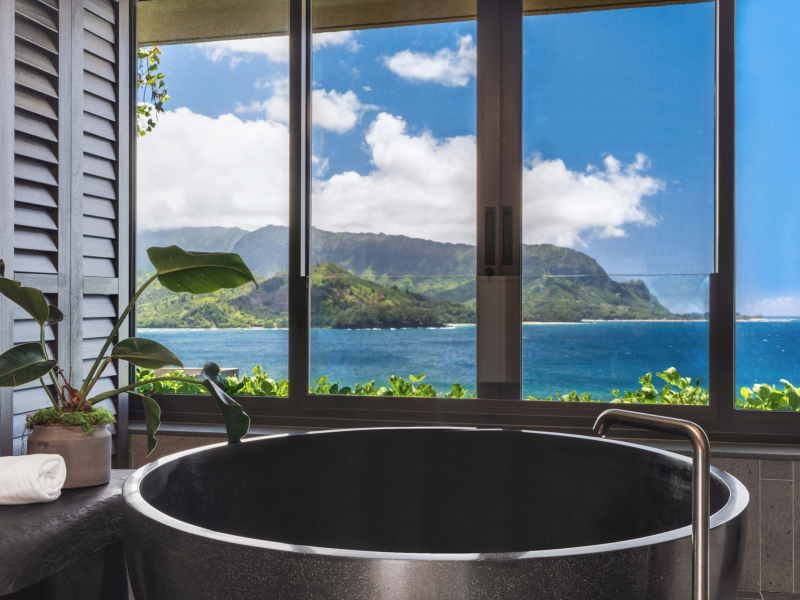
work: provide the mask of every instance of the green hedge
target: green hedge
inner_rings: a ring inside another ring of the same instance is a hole
[[[541,397],[528,396],[525,400],[538,401],[627,403],[637,404],[708,405],[709,399],[708,391],[703,387],[705,379],[692,379],[684,377],[674,368],[670,368],[655,375],[666,383],[659,389],[655,386],[651,372],[639,378],[640,387],[634,391],[611,390],[608,398],[593,397],[591,393],[571,391],[566,394],[560,394],[554,389],[553,396]],[[452,384],[450,392],[436,391],[431,384],[424,384],[424,374],[409,376],[408,380],[395,376],[389,377],[388,386],[376,386],[374,380],[364,385],[356,382],[355,387],[340,386],[339,382],[331,383],[327,375],[314,380],[308,391],[313,394],[336,395],[459,398],[469,399],[476,397],[475,393],[470,393],[459,383]],[[783,390],[764,384],[756,384],[752,389],[744,387],[740,391],[742,398],[736,398],[736,407],[742,409],[785,411],[800,411],[800,392],[786,380],[780,380],[785,385]],[[226,377],[225,392],[230,395],[288,397],[289,383],[287,379],[275,381],[259,366],[255,366],[253,376],[245,374],[242,378]],[[156,382],[141,388],[142,393],[193,394],[204,394],[208,391],[200,385],[178,382]],[[154,370],[140,368],[137,372],[137,382],[155,378]],[[176,369],[170,375],[195,379]]]

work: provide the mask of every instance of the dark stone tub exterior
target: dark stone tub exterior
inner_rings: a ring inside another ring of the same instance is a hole
[[[691,462],[679,455],[625,443],[587,437],[508,430],[437,428],[397,428],[325,432],[262,438],[235,445],[220,445],[188,451],[156,461],[133,474],[124,485],[125,550],[136,600],[214,599],[463,600],[563,600],[691,600]],[[727,473],[712,468],[711,599],[734,600],[743,549],[744,522],[749,496],[743,485]]]

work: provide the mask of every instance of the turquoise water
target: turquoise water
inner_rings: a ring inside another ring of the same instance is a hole
[[[572,390],[591,392],[595,397],[608,398],[612,388],[636,390],[640,375],[674,366],[685,376],[706,378],[708,371],[708,324],[704,322],[604,322],[599,323],[523,325],[523,395],[549,396],[555,386],[560,394]],[[390,375],[424,374],[437,390],[446,391],[456,381],[473,391],[475,387],[475,326],[436,329],[374,330],[312,330],[310,368],[313,379],[325,374],[344,385],[373,381],[385,385]],[[262,365],[273,379],[288,377],[287,345],[289,332],[282,330],[207,330],[141,329],[138,335],[159,341],[175,352],[187,367],[200,366],[206,360],[212,360],[224,367],[236,367],[251,374],[254,365]],[[758,382],[777,384],[783,378],[800,385],[800,320],[741,322],[737,327],[738,387]]]

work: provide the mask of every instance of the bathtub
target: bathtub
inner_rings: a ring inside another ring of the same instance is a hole
[[[187,451],[153,462],[132,474],[123,487],[125,549],[131,582],[137,600],[213,599],[462,600],[567,600],[691,600],[692,567],[691,536],[691,461],[683,456],[638,445],[590,437],[512,430],[455,428],[390,428],[331,431],[258,438],[234,445],[223,444]],[[734,600],[741,565],[748,492],[739,481],[721,470],[711,469],[710,587],[712,600]]]

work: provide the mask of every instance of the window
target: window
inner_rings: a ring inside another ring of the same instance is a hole
[[[736,117],[737,136],[736,223],[737,230],[736,345],[736,383],[739,408],[799,409],[797,395],[787,390],[782,380],[800,386],[800,352],[797,341],[800,334],[800,236],[800,208],[797,201],[800,177],[797,167],[797,132],[800,128],[798,93],[800,89],[800,67],[797,60],[800,47],[796,26],[800,20],[800,6],[790,0],[737,0],[737,42]]]
[[[244,37],[236,2],[220,2],[221,13],[195,15],[197,22],[167,13],[153,20],[145,4],[140,37],[160,49],[160,70],[165,76],[169,98],[153,129],[138,140],[137,280],[140,286],[154,270],[145,251],[150,247],[176,244],[187,251],[237,252],[257,277],[258,289],[251,284],[206,295],[175,294],[154,283],[143,295],[137,306],[137,334],[163,343],[179,357],[190,374],[197,374],[206,360],[217,362],[224,370],[223,374],[241,379],[256,374],[266,375],[276,383],[288,377],[288,292],[289,140],[288,82],[289,67],[288,0],[263,3],[255,19],[250,6]],[[192,43],[174,43],[180,35],[193,38]],[[166,28],[173,18],[180,21],[181,27]],[[268,385],[260,391],[277,393]],[[138,101],[150,101],[149,93]]]
[[[314,3],[312,115],[311,278],[310,382],[313,393],[356,393],[401,395],[471,395],[475,393],[476,85],[477,63],[476,22],[472,20],[362,29],[341,28],[348,16],[330,12],[327,2]],[[392,2],[378,2],[389,21],[403,19],[403,8]],[[436,6],[414,17],[430,17]],[[369,15],[367,7],[353,20]],[[336,31],[319,31],[337,25]]]
[[[656,374],[672,368],[692,380],[708,378],[709,275],[714,269],[714,129],[715,7],[714,2],[523,17],[523,398],[559,398],[575,390],[578,398],[611,401],[615,390],[635,392],[641,388],[640,378],[649,372],[658,392],[665,384]],[[708,403],[707,395],[697,394],[691,403]]]
[[[166,18],[143,2],[144,44],[161,43],[172,99],[154,132],[139,141],[139,252],[166,229],[180,245],[180,227],[237,227],[245,232],[232,244],[259,276],[260,289],[230,298],[172,299],[212,313],[223,306],[257,321],[238,330],[207,319],[184,347],[168,316],[196,314],[164,302],[139,311],[148,336],[160,336],[194,367],[201,354],[244,372],[262,364],[273,378],[299,381],[284,398],[241,399],[258,425],[352,427],[394,423],[519,426],[585,433],[608,402],[629,391],[638,402],[627,409],[691,418],[717,439],[798,443],[795,411],[734,411],[746,407],[740,388],[796,380],[796,262],[791,133],[797,128],[793,25],[798,17],[793,0],[737,0],[726,0],[644,4],[625,0],[538,2],[502,0],[456,0],[425,4],[388,0],[286,0],[276,22],[273,2],[228,0]],[[169,136],[171,119],[190,113],[207,125],[228,118],[230,152],[190,171],[206,192],[242,165],[257,163],[235,178],[229,204],[207,216],[178,185],[153,186],[149,177],[176,178],[147,153],[160,140],[177,156],[202,153],[213,126],[191,147]],[[165,399],[164,419],[216,421],[216,407],[194,395],[191,415],[184,414],[180,398]],[[239,154],[243,132],[262,127],[262,156]],[[285,144],[267,142],[269,128],[283,128]],[[206,248],[228,248],[209,229]],[[695,387],[699,378],[703,392],[692,397],[678,387]],[[249,197],[251,210],[243,218],[236,207]],[[657,373],[670,373],[670,397]],[[142,418],[134,398],[132,419]],[[395,396],[370,401],[362,395]]]

